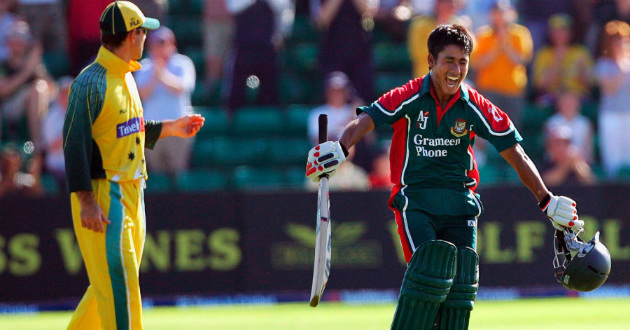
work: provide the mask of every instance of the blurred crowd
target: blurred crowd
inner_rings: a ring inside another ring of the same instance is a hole
[[[194,103],[193,93],[200,90],[222,108],[229,121],[244,106],[285,107],[289,104],[282,98],[281,77],[290,65],[286,52],[301,45],[300,35],[294,33],[296,20],[306,20],[316,36],[317,49],[316,66],[308,78],[318,84],[307,103],[313,109],[308,119],[306,137],[315,144],[317,114],[329,114],[331,139],[337,138],[342,127],[355,116],[354,107],[375,101],[381,91],[375,85],[379,74],[375,59],[376,34],[392,46],[405,45],[408,78],[418,77],[428,73],[426,41],[428,34],[440,23],[456,23],[464,26],[474,33],[475,43],[467,82],[509,114],[518,128],[531,126],[531,118],[542,118],[535,136],[523,136],[537,142],[544,151],[539,160],[543,176],[549,184],[590,184],[599,180],[613,180],[630,172],[630,0],[231,0],[144,0],[135,2],[148,16],[160,19],[164,27],[149,34],[142,69],[135,74],[147,118],[156,120],[176,118],[206,103]],[[98,17],[110,0],[0,0],[0,196],[16,192],[35,196],[43,194],[46,178],[62,193],[65,185],[61,130],[73,76],[92,61],[100,45]],[[390,187],[387,153],[381,136],[371,136],[358,146],[341,170],[352,174],[340,175],[337,189],[380,189]],[[151,173],[162,173],[174,177],[189,170],[194,141],[170,138],[167,148],[157,148],[146,155]],[[193,62],[185,50],[178,48],[177,38],[186,38],[170,25],[174,9],[196,5],[204,12],[198,16],[202,65]],[[482,167],[493,160],[486,145],[480,141],[474,148]],[[400,61],[392,51],[390,61]]]

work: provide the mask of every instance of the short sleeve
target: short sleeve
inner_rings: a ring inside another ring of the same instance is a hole
[[[405,115],[408,109],[407,105],[421,96],[420,90],[425,78],[417,78],[410,81],[406,84],[400,87],[395,88],[381,96],[378,100],[368,106],[356,108],[357,115],[364,112],[371,116],[374,122],[375,128],[385,124],[392,124],[396,122]]]
[[[516,128],[507,114],[475,90],[470,89],[469,93],[470,99],[468,104],[471,110],[471,121],[475,134],[488,141],[500,152],[510,147],[523,140]]]

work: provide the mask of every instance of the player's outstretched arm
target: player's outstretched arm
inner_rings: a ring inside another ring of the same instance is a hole
[[[189,138],[195,136],[203,126],[206,119],[199,114],[193,114],[181,117],[175,120],[166,120],[162,122],[162,129],[159,137],[160,139],[165,137],[172,136],[176,136],[184,138]]]
[[[546,187],[535,165],[527,155],[519,143],[501,152],[503,157],[515,170],[523,183],[536,197],[542,210],[549,218],[556,229],[562,230],[565,228],[581,228],[584,223],[578,219],[576,206],[576,202],[569,198],[564,196],[554,196]]]
[[[362,113],[353,120],[347,124],[340,138],[340,143],[348,149],[355,145],[365,135],[370,131],[374,130],[375,126],[374,122],[371,116],[366,113]]]

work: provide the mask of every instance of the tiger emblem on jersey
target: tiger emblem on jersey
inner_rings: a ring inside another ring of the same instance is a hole
[[[462,119],[456,119],[454,126],[452,126],[450,130],[451,134],[458,138],[464,136],[468,133],[468,129],[466,127],[466,121]]]

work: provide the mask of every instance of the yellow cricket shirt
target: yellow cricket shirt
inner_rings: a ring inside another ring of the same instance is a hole
[[[64,150],[66,169],[70,192],[92,190],[91,179],[103,178],[115,182],[125,182],[147,177],[144,149],[145,145],[150,148],[154,146],[161,132],[161,122],[144,122],[143,110],[136,84],[131,72],[138,70],[141,66],[137,61],[126,62],[102,46],[95,61],[83,70],[75,80],[71,87],[63,130]]]

